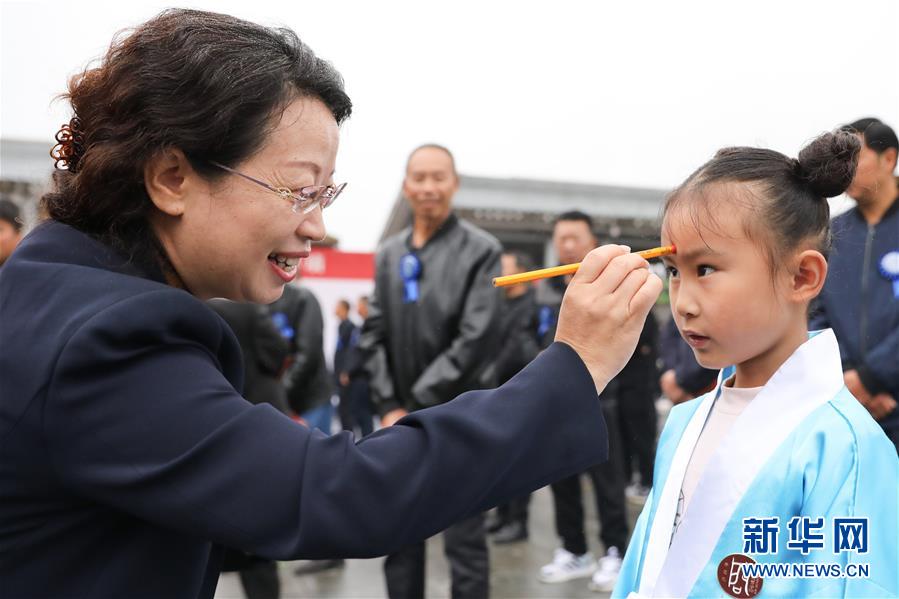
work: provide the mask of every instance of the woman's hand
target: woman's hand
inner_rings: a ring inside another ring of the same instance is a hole
[[[382,417],[381,422],[382,427],[387,427],[391,426],[404,417],[409,414],[407,410],[401,408],[397,408],[389,412]]]
[[[608,245],[593,250],[587,256],[571,280],[564,297],[559,317],[555,340],[567,344],[577,352],[589,370],[598,392],[605,388],[611,379],[618,374],[633,354],[649,311],[662,290],[662,281],[649,271],[647,261],[624,246]]]

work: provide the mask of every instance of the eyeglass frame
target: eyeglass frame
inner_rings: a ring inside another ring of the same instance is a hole
[[[346,186],[347,182],[336,185],[312,185],[302,187],[299,191],[302,197],[295,195],[289,188],[273,186],[265,182],[214,161],[208,161],[209,164],[225,171],[239,176],[265,188],[277,194],[283,199],[293,201],[292,212],[297,213],[308,214],[314,210],[316,206],[321,206],[322,210],[333,204],[336,199]],[[321,198],[328,192],[332,193],[329,197]],[[306,190],[316,190],[311,192]]]

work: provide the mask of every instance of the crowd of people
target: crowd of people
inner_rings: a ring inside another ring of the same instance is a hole
[[[771,579],[764,586],[778,596],[895,594],[899,412],[899,199],[896,133],[878,118],[861,119],[817,138],[794,158],[758,148],[724,148],[667,196],[659,237],[678,251],[665,258],[671,313],[649,311],[662,287],[630,249],[602,244],[590,215],[576,209],[555,215],[550,241],[558,264],[584,262],[577,274],[495,289],[492,278],[532,270],[536,261],[453,213],[460,181],[452,151],[434,143],[415,148],[407,158],[401,191],[412,209],[412,224],[377,248],[373,293],[337,303],[337,344],[330,368],[323,345],[323,306],[296,277],[297,263],[324,234],[321,211],[343,191],[331,181],[338,125],[351,111],[339,76],[290,33],[198,11],[167,11],[118,43],[98,70],[71,84],[70,97],[77,114],[62,137],[56,187],[43,201],[49,219],[26,237],[18,206],[0,199],[0,289],[3,465],[0,471],[0,572],[15,593],[51,596],[61,588],[40,563],[85,564],[65,583],[111,596],[124,591],[164,551],[174,560],[146,592],[163,596],[210,596],[219,570],[237,570],[250,599],[280,596],[277,560],[304,558],[295,576],[341,567],[345,558],[384,555],[385,592],[392,599],[425,597],[427,537],[442,533],[454,599],[490,597],[490,544],[528,543],[530,493],[547,485],[551,489],[558,547],[534,576],[545,585],[580,579],[593,590],[621,596],[682,596],[720,593],[718,567],[742,547],[746,521],[760,516],[871,520],[870,577],[852,579]],[[260,76],[235,83],[221,70],[198,82],[197,72],[209,67],[199,46]],[[598,555],[586,536],[583,481],[591,482],[599,522]],[[292,185],[256,178],[285,153],[295,157]],[[184,72],[153,75],[167,64],[159,39],[181,40]],[[845,191],[857,205],[831,221],[826,199]],[[153,124],[127,107],[160,99]],[[229,139],[208,128],[210,93]],[[633,531],[627,518],[627,500],[645,505]],[[45,298],[48,279],[78,300]],[[282,214],[268,213],[271,191],[290,203]],[[129,63],[147,60],[143,81],[131,81]],[[231,198],[213,186],[224,179],[241,188]],[[794,557],[786,546],[767,552],[785,563]],[[676,405],[659,423],[658,398]],[[117,97],[121,110],[96,101],[97,97]],[[127,146],[156,148],[156,153],[122,152]],[[250,221],[255,238],[233,228]],[[30,319],[41,296],[40,323]],[[217,254],[226,245],[249,249]],[[269,194],[245,203],[248,193]]]

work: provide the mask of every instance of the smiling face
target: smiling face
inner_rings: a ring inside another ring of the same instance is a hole
[[[292,201],[236,175],[227,174],[211,182],[200,176],[177,153],[169,153],[144,171],[147,192],[159,210],[153,217],[153,227],[180,278],[191,293],[201,298],[224,297],[232,300],[271,303],[280,297],[284,285],[296,277],[299,260],[309,254],[311,241],[324,238],[325,230],[320,207],[306,214],[292,211]],[[232,168],[276,187],[285,187],[296,193],[304,186],[331,184],[338,146],[338,126],[330,110],[318,99],[303,96],[288,105],[258,152]]]
[[[695,223],[690,202],[703,200],[689,198],[671,208],[665,216],[662,228],[662,245],[676,244],[677,253],[663,258],[669,274],[669,292],[673,317],[682,336],[691,346],[698,362],[706,368],[717,369],[737,364],[738,386],[758,386],[763,384],[804,339],[805,306],[788,292],[793,283],[789,267],[780,268],[773,274],[769,260],[757,240],[748,238],[744,223],[752,214],[748,208],[721,195],[729,193],[729,185],[716,185],[705,191],[708,197],[721,199],[708,208],[709,212]]]

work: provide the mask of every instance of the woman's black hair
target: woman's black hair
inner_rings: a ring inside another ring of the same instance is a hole
[[[822,134],[801,150],[796,160],[772,150],[748,147],[723,148],[668,196],[664,209],[665,213],[688,202],[695,225],[708,217],[713,204],[734,199],[732,194],[706,194],[710,186],[731,183],[748,184],[742,202],[758,214],[758,218],[747,219],[747,233],[754,236],[767,235],[765,246],[768,252],[772,270],[776,270],[780,258],[803,244],[809,244],[826,256],[830,247],[829,206],[825,199],[841,194],[851,183],[857,163],[860,143],[856,135],[843,131]]]
[[[170,9],[139,26],[128,35],[116,37],[101,63],[70,79],[67,95],[75,116],[58,134],[54,155],[58,166],[69,167],[54,173],[54,190],[41,199],[49,217],[73,226],[130,255],[136,262],[166,260],[147,220],[154,207],[144,187],[143,171],[147,161],[164,148],[180,148],[198,173],[210,179],[223,176],[210,162],[234,165],[250,157],[261,147],[283,110],[297,97],[314,97],[325,104],[339,124],[351,114],[351,104],[338,71],[318,57],[290,29],[266,27],[221,14],[187,9]]]

